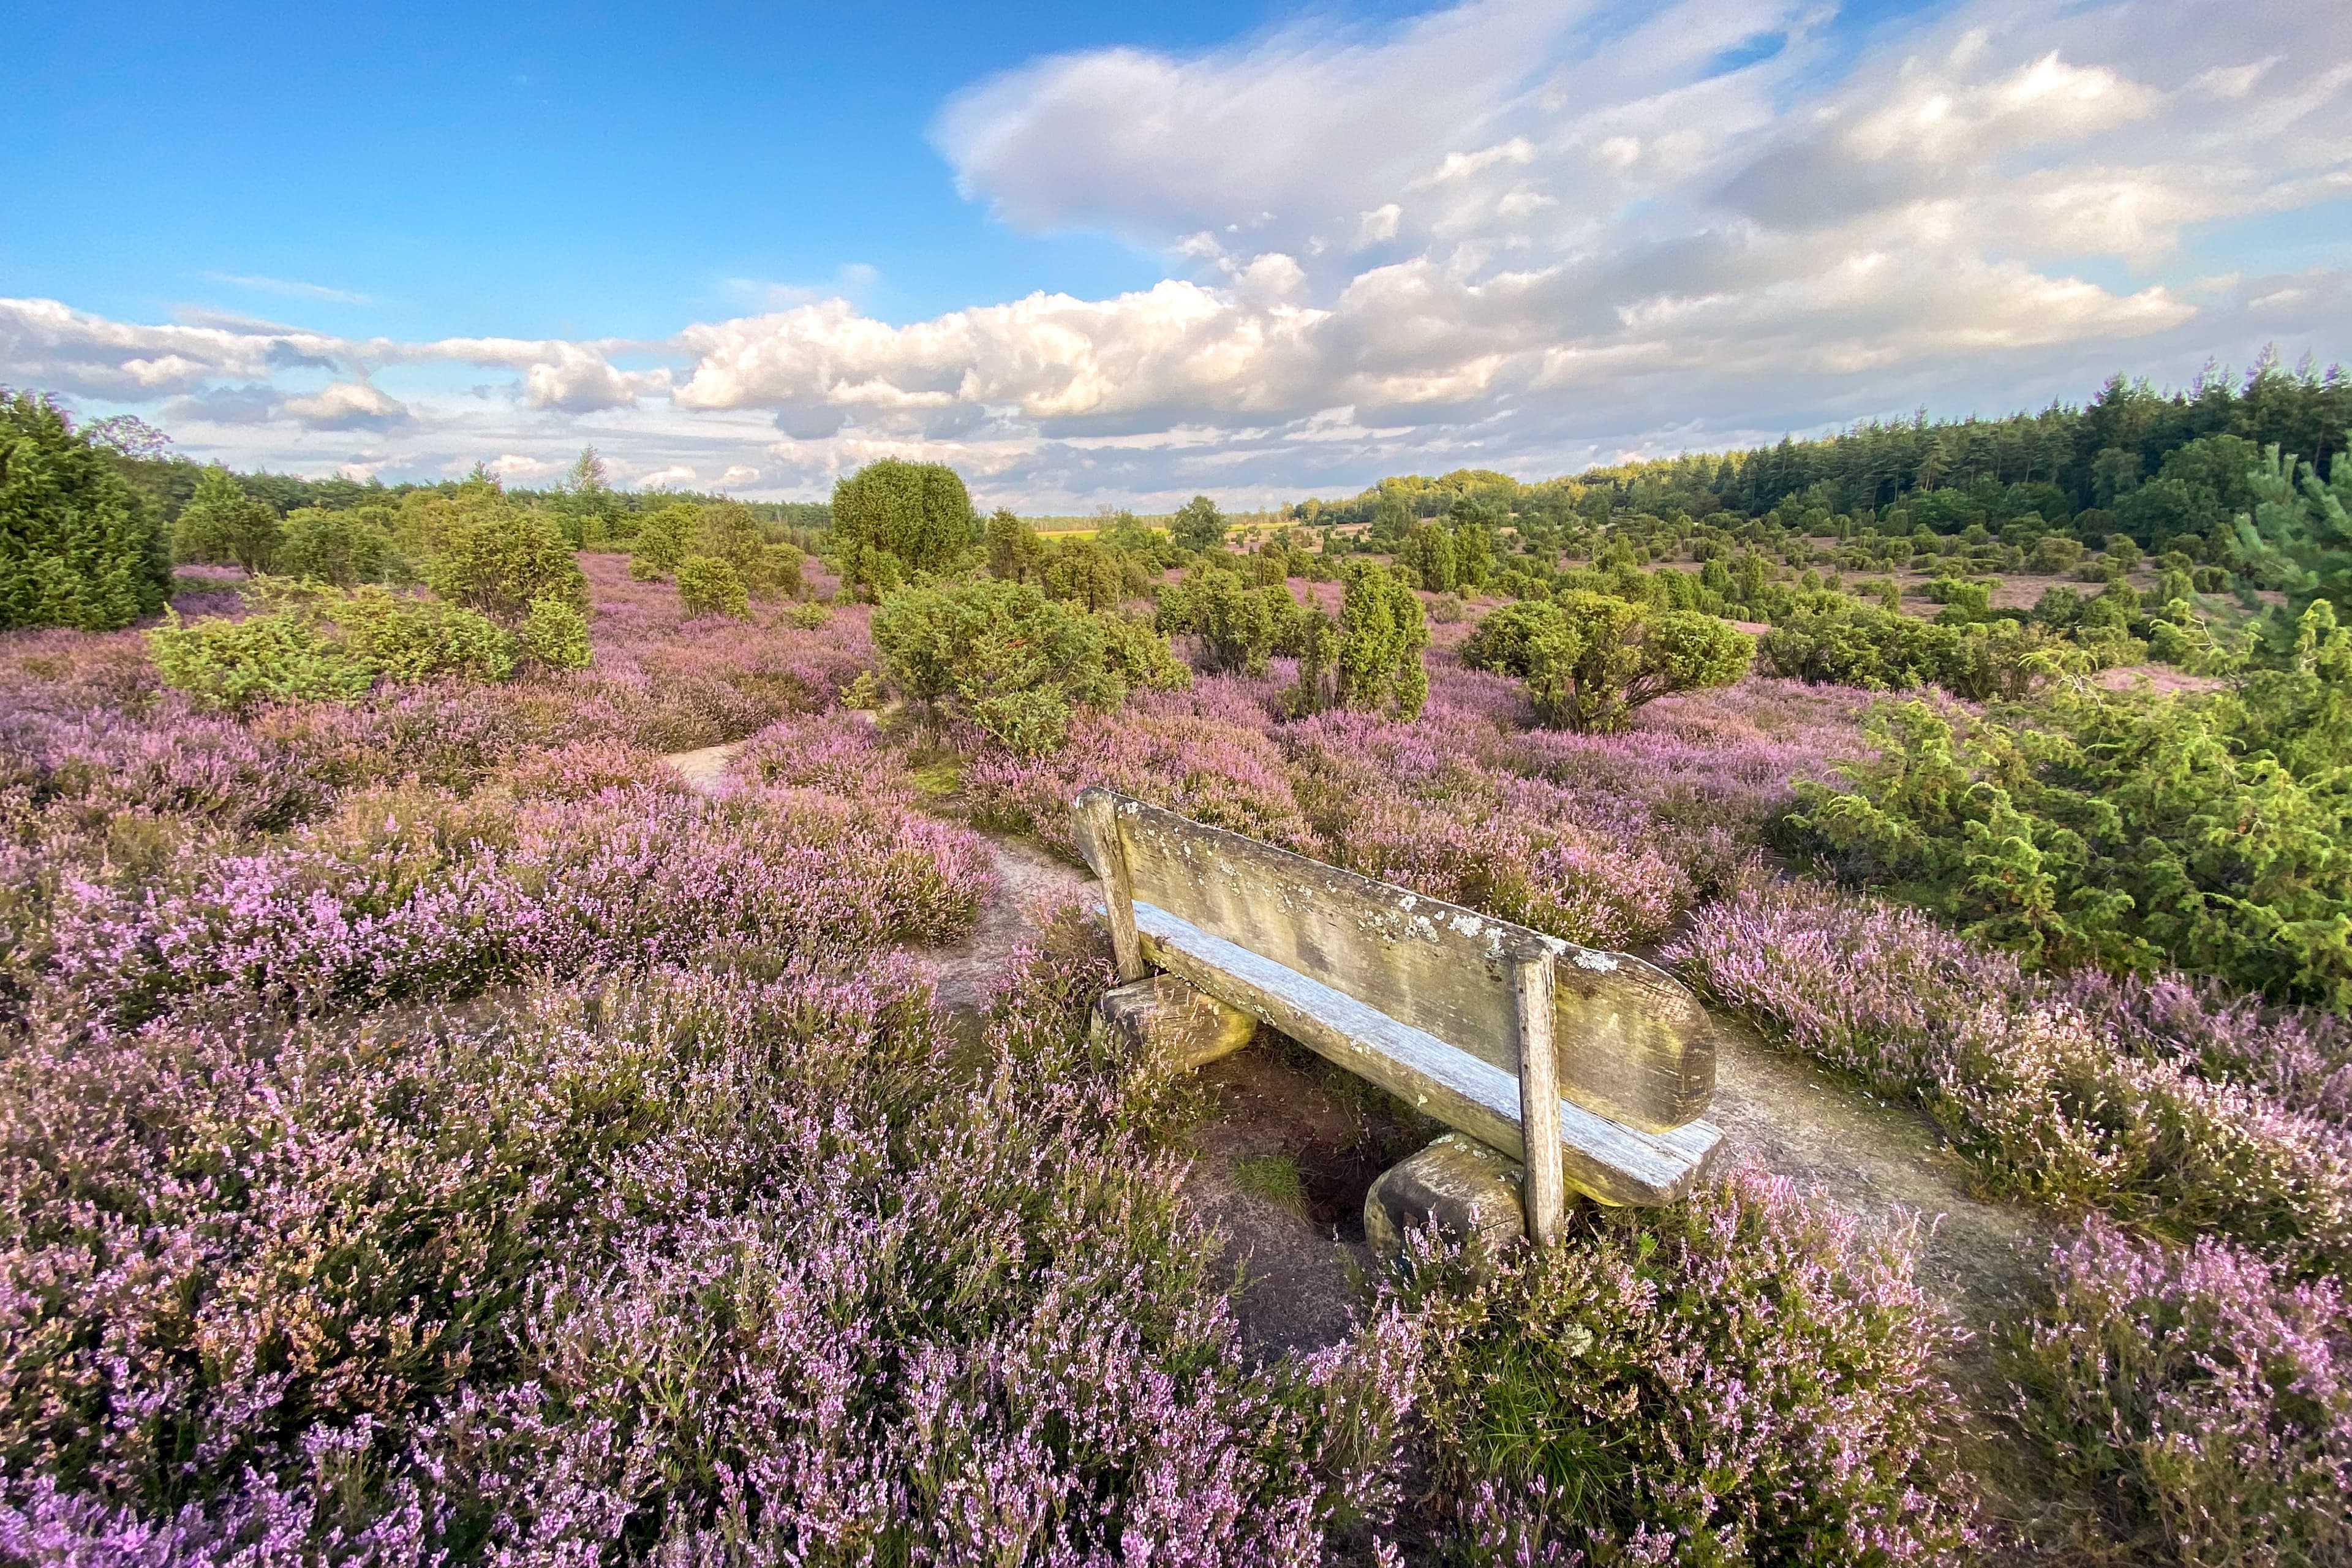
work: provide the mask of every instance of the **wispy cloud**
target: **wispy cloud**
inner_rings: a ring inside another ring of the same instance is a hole
[[[355,305],[372,305],[380,302],[377,297],[307,281],[278,279],[257,275],[226,273],[208,270],[201,274],[206,280],[233,287],[286,297]]]

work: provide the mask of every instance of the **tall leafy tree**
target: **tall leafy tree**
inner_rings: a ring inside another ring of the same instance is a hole
[[[170,561],[160,517],[129,490],[108,451],[98,447],[46,397],[30,392],[0,393],[0,629],[52,624],[95,630],[119,627],[162,606],[170,590]]]
[[[1171,541],[1182,549],[1198,552],[1214,551],[1223,548],[1228,529],[1228,521],[1211,499],[1204,495],[1195,495],[1171,516],[1170,531]]]
[[[180,514],[173,531],[173,553],[180,561],[236,564],[253,575],[271,571],[281,539],[281,521],[275,508],[248,495],[224,466],[213,465],[200,472],[193,498]]]

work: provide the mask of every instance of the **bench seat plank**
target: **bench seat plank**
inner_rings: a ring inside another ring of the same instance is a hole
[[[1518,1160],[1525,1157],[1516,1076],[1345,994],[1207,931],[1154,904],[1137,900],[1133,912],[1147,958],[1211,995],[1253,1015],[1349,1071],[1379,1084],[1418,1110]],[[1563,1099],[1560,1103],[1564,1175],[1569,1184],[1602,1203],[1650,1205],[1674,1201],[1686,1193],[1701,1175],[1720,1142],[1720,1130],[1698,1120],[1663,1133],[1647,1133],[1609,1120]]]

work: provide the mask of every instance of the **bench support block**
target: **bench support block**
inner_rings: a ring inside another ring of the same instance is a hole
[[[1159,1056],[1179,1068],[1194,1068],[1237,1052],[1252,1040],[1258,1024],[1255,1017],[1203,993],[1174,975],[1161,974],[1126,983],[1108,990],[1097,1000],[1089,1028],[1098,1037],[1111,1037]]]
[[[1373,1252],[1392,1266],[1402,1260],[1405,1233],[1416,1226],[1430,1226],[1490,1257],[1498,1255],[1527,1234],[1524,1217],[1525,1171],[1518,1162],[1461,1133],[1449,1133],[1381,1174],[1366,1195],[1364,1216],[1367,1241]]]

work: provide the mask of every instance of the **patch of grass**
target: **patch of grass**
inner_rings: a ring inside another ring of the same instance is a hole
[[[1237,1185],[1244,1192],[1292,1209],[1304,1209],[1305,1194],[1298,1166],[1291,1157],[1280,1153],[1245,1157],[1234,1163],[1234,1174]]]

